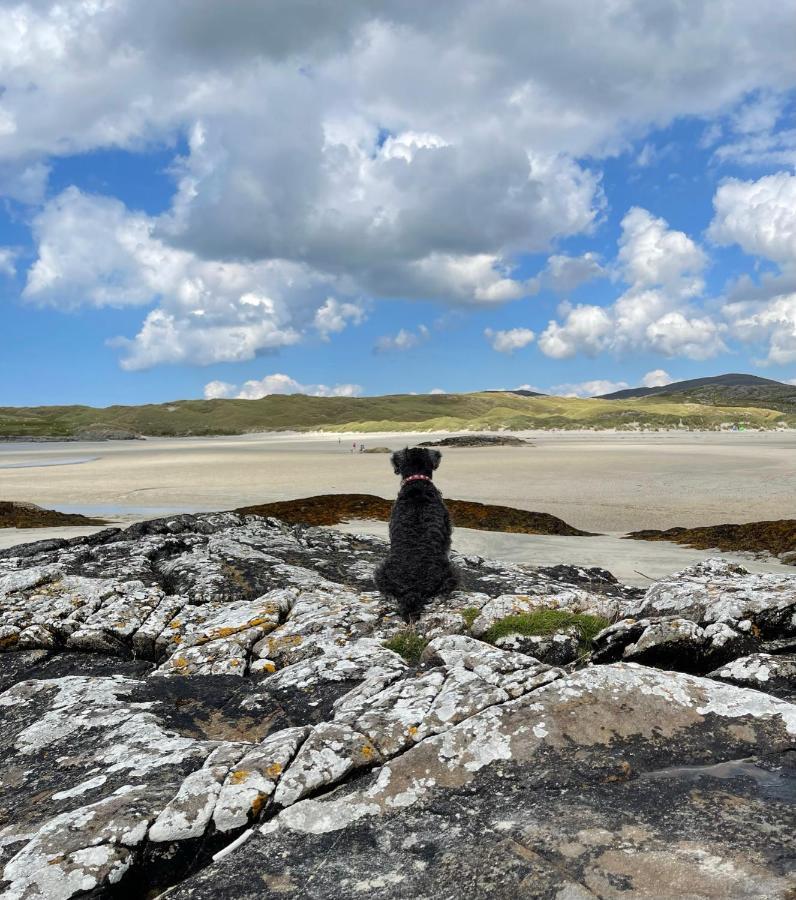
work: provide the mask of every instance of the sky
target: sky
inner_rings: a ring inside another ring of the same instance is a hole
[[[253,397],[290,392],[343,396],[520,388],[580,396],[725,372],[748,372],[796,384],[796,15],[790,2],[735,0],[461,0],[457,4],[364,0],[173,0],[143,5],[132,0],[0,1],[0,405],[148,403],[184,398]]]

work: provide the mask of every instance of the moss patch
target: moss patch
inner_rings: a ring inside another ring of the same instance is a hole
[[[482,638],[490,644],[501,638],[513,634],[532,636],[546,636],[571,628],[577,629],[581,648],[584,652],[589,650],[594,637],[611,623],[603,617],[557,609],[540,608],[531,612],[509,616],[495,622],[486,632]]]
[[[384,647],[402,656],[405,661],[411,665],[418,664],[423,652],[428,644],[428,640],[422,636],[412,631],[405,631],[397,634],[383,643]]]
[[[364,494],[330,494],[244,507],[234,510],[239,513],[276,517],[290,524],[331,525],[355,519],[368,519],[380,521],[389,521],[392,505],[391,501],[374,495]],[[445,500],[454,527],[502,532],[573,536],[586,536],[590,535],[549,514],[463,500]]]
[[[653,541],[668,541],[700,549],[716,549],[728,551],[768,552],[776,556],[785,552],[796,550],[796,519],[792,520],[775,520],[738,524],[724,524],[713,526],[690,528],[677,527],[662,531],[658,530],[644,530],[630,533],[625,538],[630,539]]]

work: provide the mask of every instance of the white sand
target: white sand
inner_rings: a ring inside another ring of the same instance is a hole
[[[790,518],[796,514],[796,433],[657,433],[524,433],[536,446],[446,450],[436,481],[445,496],[549,512],[582,529],[619,535],[631,530]],[[29,501],[51,508],[130,521],[173,512],[215,510],[324,493],[371,493],[392,498],[398,485],[386,455],[350,453],[352,443],[397,448],[435,436],[398,434],[338,436],[274,434],[221,438],[152,439],[132,442],[0,444],[0,499]],[[594,562],[611,569],[604,546],[593,551],[579,539],[543,538],[473,532],[471,552],[513,559],[512,541],[533,541],[534,554],[550,553],[545,562]],[[661,559],[655,544],[633,544],[650,548],[631,566],[655,578],[654,559]],[[684,565],[706,553],[670,547]],[[35,529],[27,539],[39,539],[72,530]],[[0,545],[16,543],[23,535],[2,530]],[[620,543],[612,557],[622,559],[627,542]]]

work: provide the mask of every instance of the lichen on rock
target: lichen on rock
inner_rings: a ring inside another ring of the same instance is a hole
[[[796,635],[796,578],[756,575],[710,560],[642,590],[619,585],[607,572],[568,566],[537,568],[458,556],[463,589],[431,604],[415,631],[420,652],[408,661],[392,649],[405,626],[370,580],[385,544],[375,539],[236,513],[176,516],[68,541],[48,541],[0,552],[0,891],[13,900],[154,895],[175,884],[173,897],[461,896],[461,891],[510,896],[532,889],[542,896],[608,896],[616,884],[641,896],[682,869],[705,896],[729,896],[727,885],[740,885],[738,896],[786,895],[793,838],[792,746],[796,735],[793,652]],[[500,635],[493,646],[482,639],[504,617],[536,615],[553,609],[560,623],[543,635]],[[609,618],[590,655],[563,652],[575,640],[572,622],[583,616]]]

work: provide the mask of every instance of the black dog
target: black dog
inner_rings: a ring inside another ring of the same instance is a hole
[[[417,619],[428,600],[437,595],[447,595],[458,586],[458,577],[449,559],[452,529],[449,515],[439,491],[432,483],[432,472],[440,465],[441,452],[422,448],[407,448],[392,455],[391,460],[395,473],[402,476],[401,487],[393,506],[389,525],[390,553],[375,573],[375,582],[382,594],[395,598],[400,613],[407,623]]]

